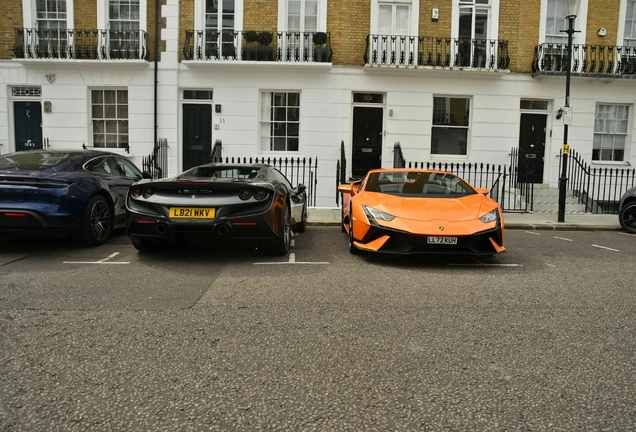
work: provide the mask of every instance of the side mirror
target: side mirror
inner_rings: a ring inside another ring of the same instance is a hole
[[[306,186],[302,184],[299,184],[297,188],[299,194],[305,192],[306,190]]]
[[[490,190],[486,188],[476,188],[476,191],[480,194],[485,195],[483,196],[488,196]]]
[[[338,191],[344,194],[351,194],[352,188],[352,184],[342,184],[338,186]]]
[[[153,178],[151,174],[147,171],[143,171],[142,176],[143,179],[151,179]]]

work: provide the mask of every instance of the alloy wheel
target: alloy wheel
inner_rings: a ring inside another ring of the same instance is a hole
[[[107,203],[103,200],[99,200],[92,206],[90,219],[91,221],[91,230],[95,239],[99,241],[104,241],[109,236],[111,225],[110,214],[110,210]]]

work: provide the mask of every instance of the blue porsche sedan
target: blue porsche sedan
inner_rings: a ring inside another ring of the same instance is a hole
[[[125,198],[130,185],[150,175],[145,174],[128,159],[118,154],[93,150],[33,150],[0,155],[0,238],[44,237],[49,238],[71,236],[79,245],[96,246],[104,243],[115,228],[124,227],[126,220]]]

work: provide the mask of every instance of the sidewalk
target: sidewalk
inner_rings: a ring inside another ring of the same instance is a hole
[[[565,214],[565,222],[561,223],[557,221],[557,214],[541,213],[504,213],[505,229],[534,230],[570,230],[593,231],[621,230],[617,214]],[[338,208],[309,208],[308,213],[308,224],[315,226],[339,226],[341,218],[341,210]]]

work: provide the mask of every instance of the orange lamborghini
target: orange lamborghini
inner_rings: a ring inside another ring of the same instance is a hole
[[[483,255],[492,255],[504,252],[504,223],[500,207],[497,202],[487,197],[488,189],[475,188],[459,177],[451,173],[441,171],[409,169],[378,169],[369,171],[363,179],[349,184],[343,184],[338,187],[343,196],[342,219],[342,230],[349,233],[349,249],[352,254],[360,250],[400,254],[417,253],[431,253],[435,254],[452,253]]]

